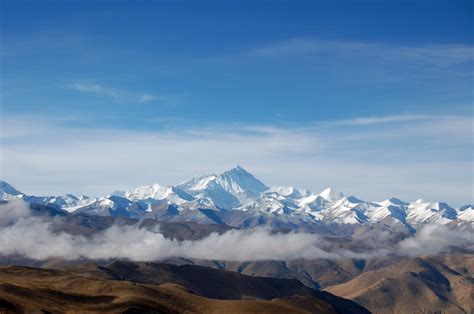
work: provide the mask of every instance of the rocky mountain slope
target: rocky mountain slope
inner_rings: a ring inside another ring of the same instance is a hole
[[[172,265],[160,264],[148,265],[128,263],[114,263],[103,267],[90,266],[68,271],[13,266],[0,268],[0,312],[5,313],[32,312],[62,312],[75,311],[93,313],[180,313],[184,312],[205,313],[338,313],[346,312],[357,313],[369,313],[364,308],[351,301],[340,298],[326,292],[320,292],[305,288],[299,281],[279,279],[251,277],[231,272],[221,271],[196,266],[186,269]],[[210,293],[214,298],[202,296]]]
[[[474,306],[473,300],[474,270],[474,259],[472,255],[446,255],[439,257],[408,259],[380,269],[365,272],[351,280],[341,284],[329,286],[326,290],[340,296],[351,299],[366,307],[376,313],[440,312],[445,313],[472,313]]]

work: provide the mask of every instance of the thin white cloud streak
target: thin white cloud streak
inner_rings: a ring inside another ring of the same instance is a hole
[[[452,246],[468,245],[472,243],[472,234],[468,231],[454,231],[442,226],[427,226],[413,237],[405,239],[394,245],[383,244],[384,249],[370,249],[364,252],[354,252],[350,250],[340,250],[333,252],[327,249],[328,243],[315,234],[290,232],[285,234],[272,232],[267,229],[261,228],[242,230],[232,230],[221,234],[213,233],[200,240],[177,241],[165,238],[162,234],[132,226],[113,226],[100,233],[87,237],[65,233],[55,233],[51,231],[52,222],[46,222],[39,218],[25,215],[28,206],[23,200],[0,205],[0,255],[19,255],[39,260],[52,258],[75,259],[81,258],[98,259],[120,258],[138,261],[151,261],[177,257],[211,260],[244,261],[266,260],[325,259],[363,258],[386,257],[392,255],[413,256],[432,255],[440,253]],[[12,216],[8,213],[7,209],[17,213],[15,220],[11,222]],[[1,224],[8,219],[10,224]]]
[[[328,122],[328,123],[336,125],[365,125],[378,124],[395,123],[399,123],[417,121],[429,120],[435,117],[428,115],[388,115],[386,116],[359,117],[356,118],[332,121]]]
[[[83,93],[91,93],[99,95],[103,95],[108,96],[114,98],[118,98],[120,94],[124,94],[123,93],[116,89],[111,88],[107,88],[101,85],[97,84],[85,84],[75,83],[77,84],[73,84],[66,86],[69,88],[76,91]]]
[[[105,89],[103,86],[96,84],[74,84],[69,86],[70,88],[78,91],[81,92],[90,93],[88,92],[95,93],[102,93],[106,90]]]
[[[312,38],[291,38],[255,49],[254,53],[260,56],[267,57],[285,57],[304,54],[320,54],[330,52],[337,56],[350,55],[364,55],[392,61],[412,61],[430,64],[442,67],[446,67],[474,61],[474,46],[463,44],[427,45],[412,46],[404,45],[391,45],[379,43],[340,41],[321,40]]]
[[[144,94],[140,97],[140,101],[143,102],[150,102],[155,100],[159,98],[158,97],[154,95],[150,94]]]
[[[124,90],[108,87],[98,84],[92,84],[77,83],[73,84],[67,85],[67,88],[83,93],[95,94],[100,96],[104,96],[119,100],[119,99],[123,99],[132,100],[143,103],[153,102],[157,100],[166,100],[166,97],[154,95],[150,93],[137,93],[126,90]]]
[[[173,184],[207,173],[224,171],[240,163],[269,185],[295,185],[317,191],[332,186],[366,200],[380,200],[395,196],[408,200],[421,198],[446,201],[456,206],[472,202],[472,153],[470,148],[473,142],[471,117],[436,117],[399,123],[389,116],[376,123],[353,124],[340,128],[339,122],[318,124],[310,127],[284,128],[266,126],[216,127],[144,132],[106,129],[78,129],[36,120],[6,119],[2,126],[3,134],[1,170],[3,179],[29,194],[61,194],[70,192],[95,196],[154,182]]]

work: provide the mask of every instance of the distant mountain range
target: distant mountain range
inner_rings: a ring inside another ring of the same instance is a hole
[[[238,303],[226,303],[226,312],[245,312],[250,306],[254,311],[291,312],[365,313],[364,309],[342,298],[353,300],[373,312],[382,313],[434,312],[467,313],[471,311],[474,261],[472,238],[474,227],[474,205],[454,208],[443,202],[405,201],[394,198],[379,202],[364,201],[355,196],[347,196],[329,187],[320,193],[293,187],[269,187],[240,166],[223,173],[201,176],[174,186],[149,185],[96,198],[69,194],[61,196],[38,196],[28,195],[0,180],[0,214],[7,214],[0,217],[0,265],[21,265],[30,267],[0,267],[0,283],[9,289],[0,289],[0,311],[5,308],[11,312],[24,308],[48,310],[82,309],[86,311],[108,310],[113,305],[115,310],[128,311],[154,308],[179,310],[220,309],[217,298]],[[253,245],[291,252],[297,247],[302,251],[318,249],[320,253],[313,258],[300,258],[290,254],[262,259],[250,254]],[[236,259],[220,253],[228,248],[247,254]],[[314,244],[298,245],[298,234],[315,240]],[[202,248],[210,249],[203,257],[190,252],[201,252]],[[260,238],[260,231],[268,232],[271,237]],[[96,254],[110,247],[108,255]],[[251,242],[246,240],[245,235],[251,235]],[[154,255],[142,255],[152,250]],[[30,266],[56,270],[35,269]]]
[[[381,224],[413,233],[421,226],[428,224],[456,225],[465,228],[472,228],[474,224],[474,206],[469,204],[456,209],[443,202],[426,202],[422,200],[407,202],[394,198],[379,202],[365,201],[353,196],[346,196],[330,187],[317,194],[305,189],[293,187],[268,187],[239,165],[232,169],[217,175],[213,174],[198,177],[174,186],[162,186],[157,183],[151,185],[138,187],[128,191],[119,191],[97,198],[68,194],[61,196],[38,196],[26,195],[4,181],[0,181],[0,199],[7,200],[21,198],[30,203],[46,205],[70,213],[83,213],[104,216],[117,216],[131,218],[151,218],[161,221],[179,222],[184,221],[224,224],[234,227],[242,228],[266,225],[278,228],[316,230],[320,232],[329,226],[340,225],[374,225]]]

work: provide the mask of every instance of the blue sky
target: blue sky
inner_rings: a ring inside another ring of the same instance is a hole
[[[33,1],[7,1],[1,3],[1,67],[2,177],[29,193],[55,193],[78,192],[92,194],[154,182],[173,184],[192,176],[212,171],[219,172],[240,163],[269,184],[296,185],[316,190],[331,184],[347,193],[369,198],[391,197],[441,199],[460,204],[473,201],[473,75],[474,53],[473,1],[200,1]]]

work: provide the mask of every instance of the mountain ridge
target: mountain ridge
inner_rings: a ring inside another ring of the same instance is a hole
[[[202,223],[225,223],[237,227],[253,226],[272,223],[286,228],[297,229],[303,225],[318,225],[322,222],[328,224],[372,224],[382,222],[404,227],[410,232],[426,224],[444,225],[454,222],[461,222],[474,227],[474,211],[472,206],[466,205],[456,209],[443,202],[426,202],[420,199],[413,202],[407,202],[393,197],[389,199],[379,202],[361,200],[354,196],[347,196],[331,187],[317,194],[305,189],[288,186],[269,187],[239,165],[220,174],[213,174],[196,177],[173,186],[163,186],[157,183],[141,186],[130,190],[114,192],[108,195],[97,198],[79,197],[69,194],[62,196],[48,196],[42,197],[26,195],[4,181],[0,181],[0,199],[7,200],[22,198],[29,203],[55,206],[70,213],[82,213],[140,218],[150,218],[174,221],[181,221],[185,219]]]

